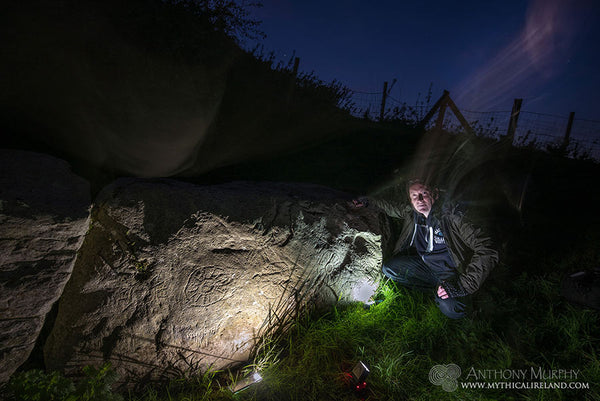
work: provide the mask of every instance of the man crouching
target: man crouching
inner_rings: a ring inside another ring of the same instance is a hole
[[[369,198],[361,198],[353,201],[354,207],[365,207],[371,203],[377,206],[391,217],[403,220],[403,229],[394,249],[393,256],[383,262],[382,270],[387,277],[404,286],[425,291],[436,290],[435,301],[442,313],[450,318],[457,319],[466,316],[465,305],[460,299],[476,292],[498,261],[498,253],[493,247],[491,239],[465,219],[464,215],[454,208],[436,203],[439,193],[418,179],[408,183],[408,194],[411,205],[396,205],[386,201]]]

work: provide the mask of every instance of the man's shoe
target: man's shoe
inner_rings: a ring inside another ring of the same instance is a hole
[[[591,271],[582,271],[570,274],[561,282],[561,294],[570,302],[576,303],[585,306],[600,310],[600,268],[597,268]]]

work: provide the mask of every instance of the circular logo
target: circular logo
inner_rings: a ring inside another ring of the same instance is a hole
[[[459,366],[455,364],[449,364],[445,365],[436,365],[432,367],[429,373],[429,379],[432,384],[437,385],[441,385],[443,390],[447,392],[451,392],[455,391],[458,387],[457,379],[461,374],[461,370]]]

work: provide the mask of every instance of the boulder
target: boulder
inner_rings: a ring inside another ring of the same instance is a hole
[[[91,199],[89,184],[71,171],[67,163],[53,157],[35,153],[0,149],[0,367],[0,382],[5,382],[12,374],[30,355],[48,313],[62,291],[71,274],[77,254],[89,225]]]
[[[125,382],[153,379],[209,369],[219,369],[246,362],[259,338],[273,328],[281,328],[307,306],[367,299],[370,294],[363,292],[380,280],[382,231],[388,228],[374,210],[349,210],[347,194],[316,185],[241,182],[211,186],[200,186],[169,180],[120,179],[101,191],[92,212],[92,223],[71,278],[60,301],[56,322],[45,346],[44,353],[47,366],[74,375],[83,365],[96,365],[109,360]]]

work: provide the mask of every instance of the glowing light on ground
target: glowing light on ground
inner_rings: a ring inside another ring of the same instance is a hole
[[[352,294],[354,300],[368,304],[374,303],[371,299],[375,293],[378,287],[378,285],[369,280],[363,280],[356,285],[353,289]]]

